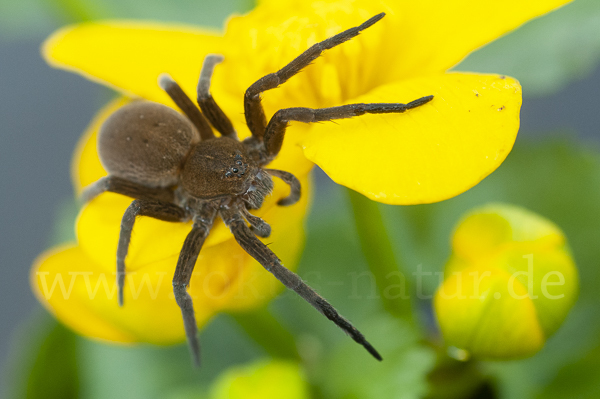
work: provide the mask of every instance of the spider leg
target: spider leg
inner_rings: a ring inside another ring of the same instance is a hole
[[[257,239],[244,222],[237,209],[233,208],[221,208],[220,213],[223,220],[231,230],[236,240],[242,248],[262,265],[265,269],[271,273],[288,288],[296,292],[323,315],[333,322],[345,332],[355,341],[360,344],[374,357],[379,360],[382,360],[381,356],[375,349],[355,327],[347,320],[338,314],[335,308],[305,283],[302,280],[299,276],[283,266],[281,262],[277,257],[267,246]]]
[[[259,217],[253,215],[247,210],[245,206],[241,206],[240,210],[244,218],[250,225],[253,232],[258,236],[262,238],[270,237],[271,232],[271,228],[269,224]]]
[[[277,204],[281,206],[286,206],[294,204],[300,199],[301,193],[301,185],[299,180],[292,174],[288,172],[279,170],[271,169],[265,169],[265,171],[271,175],[279,178],[290,186],[290,194],[286,197],[279,200]]]
[[[196,261],[205,240],[209,232],[216,214],[215,208],[208,207],[203,210],[204,215],[196,216],[192,229],[185,240],[178,260],[173,280],[173,288],[176,301],[181,310],[186,335],[195,366],[200,366],[200,346],[197,334],[197,328],[192,298],[187,291]]]
[[[260,139],[264,134],[267,122],[261,102],[260,95],[263,92],[277,87],[299,72],[321,55],[323,51],[330,49],[345,42],[357,36],[362,30],[366,29],[384,17],[386,13],[380,13],[357,27],[354,27],[342,32],[312,46],[301,54],[288,64],[278,71],[267,75],[258,80],[247,89],[244,100],[244,106],[246,122],[253,136]]]
[[[386,113],[401,113],[425,104],[432,100],[434,96],[426,96],[405,104],[399,103],[373,103],[367,104],[359,103],[327,108],[314,109],[301,107],[282,109],[276,112],[268,123],[264,137],[264,143],[268,158],[276,156],[280,151],[287,126],[290,121],[297,121],[306,123],[326,121],[337,119],[349,118],[367,113],[373,114]]]
[[[197,101],[203,113],[215,129],[225,136],[232,138],[237,139],[237,135],[233,126],[229,119],[217,104],[210,93],[209,89],[211,80],[215,65],[223,61],[223,55],[206,55],[203,63],[197,88]]]
[[[175,103],[184,113],[197,129],[200,135],[201,140],[207,140],[215,137],[211,127],[206,119],[192,101],[175,81],[167,74],[161,74],[159,77],[159,85],[171,98]]]
[[[149,216],[163,221],[176,222],[187,220],[187,215],[184,209],[174,204],[156,200],[136,199],[130,205],[125,212],[122,219],[120,233],[117,250],[117,271],[118,301],[119,305],[123,307],[123,294],[125,275],[125,259],[128,252],[132,232],[135,221],[138,216]]]
[[[116,193],[139,199],[156,200],[167,202],[172,202],[174,197],[173,189],[167,188],[153,188],[144,186],[116,176],[106,176],[87,186],[81,194],[80,199],[83,203],[87,203],[102,193],[107,191]]]

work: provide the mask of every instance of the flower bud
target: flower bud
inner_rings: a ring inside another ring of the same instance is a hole
[[[466,351],[475,356],[496,359],[505,359],[529,356],[540,350],[549,336],[555,332],[562,323],[576,299],[578,290],[578,275],[563,233],[556,225],[540,216],[522,208],[503,204],[491,204],[470,212],[457,226],[452,241],[452,254],[445,268],[445,278],[435,295],[434,304],[438,322],[447,344]]]
[[[245,366],[232,368],[219,377],[212,387],[210,397],[212,399],[273,399],[277,398],[300,399],[309,399],[308,386],[303,373],[298,364],[292,362],[272,360],[273,361],[261,361]]]

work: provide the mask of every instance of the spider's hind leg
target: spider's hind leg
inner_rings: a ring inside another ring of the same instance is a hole
[[[173,189],[167,188],[153,188],[138,184],[125,179],[110,175],[101,178],[95,182],[85,187],[79,199],[83,203],[87,203],[99,195],[105,192],[112,192],[139,199],[158,200],[166,202],[172,202],[174,197]]]
[[[213,223],[215,217],[216,211],[211,205],[205,207],[197,217],[195,217],[192,229],[185,240],[178,260],[173,280],[173,288],[176,301],[181,311],[183,319],[185,332],[195,366],[200,366],[200,347],[197,335],[197,328],[192,298],[187,291],[192,275],[195,264],[201,249]]]
[[[381,356],[376,350],[354,326],[347,320],[340,315],[333,306],[306,284],[302,280],[299,276],[283,266],[281,262],[278,258],[268,247],[255,237],[244,222],[238,210],[234,208],[220,209],[221,217],[225,223],[231,230],[237,242],[244,250],[261,264],[265,269],[271,273],[288,288],[294,291],[328,319],[332,321],[355,341],[360,344],[374,357],[379,360],[383,360]]]
[[[137,199],[132,202],[125,212],[122,219],[117,251],[117,272],[118,302],[121,307],[123,304],[123,294],[125,275],[125,259],[127,255],[131,238],[131,235],[135,221],[138,216],[148,216],[157,219],[170,222],[177,222],[184,221],[187,217],[185,210],[176,205],[162,201]]]

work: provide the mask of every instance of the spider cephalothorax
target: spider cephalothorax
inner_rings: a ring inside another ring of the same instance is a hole
[[[108,118],[100,130],[98,145],[100,158],[109,175],[88,187],[84,193],[84,200],[88,200],[105,191],[115,192],[135,198],[123,216],[117,252],[117,276],[119,304],[123,306],[123,291],[125,275],[125,261],[136,216],[148,216],[170,222],[193,221],[193,226],[183,245],[175,270],[173,281],[175,299],[182,312],[185,330],[195,363],[199,365],[199,346],[192,300],[187,290],[198,255],[216,217],[220,216],[242,248],[289,288],[293,290],[362,345],[378,360],[382,358],[358,330],[294,273],[285,268],[275,254],[257,238],[269,236],[271,228],[266,222],[250,213],[248,209],[258,209],[273,187],[272,175],[290,185],[290,195],[278,201],[278,205],[292,205],[300,199],[300,184],[297,178],[285,171],[264,168],[280,151],[288,123],[293,120],[306,123],[353,117],[367,113],[400,113],[430,102],[432,95],[407,103],[353,104],[329,108],[288,108],[277,111],[267,123],[259,95],[282,84],[318,57],[324,51],[351,39],[383,17],[382,13],[355,27],[314,45],[277,72],[264,76],[247,89],[244,100],[245,118],[252,135],[240,143],[232,124],[212,98],[209,90],[213,67],[223,59],[219,55],[210,55],[205,58],[198,85],[198,109],[173,80],[165,74],[160,77],[159,83],[183,112],[184,116],[166,106],[151,102],[137,101],[123,107]],[[214,136],[213,127],[220,133],[219,137]]]

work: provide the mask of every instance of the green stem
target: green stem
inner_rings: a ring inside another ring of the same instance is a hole
[[[291,332],[284,328],[272,314],[264,307],[253,311],[230,313],[230,315],[236,322],[248,335],[252,339],[260,346],[271,356],[275,358],[284,358],[296,360],[300,360],[300,356],[297,350],[294,337]]]
[[[380,211],[379,204],[348,188],[347,192],[353,209],[356,227],[362,250],[370,270],[374,276],[379,293],[385,309],[393,315],[407,319],[412,319],[412,314],[409,296],[410,290],[408,286],[409,282],[401,264],[396,260],[392,244],[387,234],[383,218]],[[398,293],[398,285],[403,286],[401,294]],[[390,291],[396,285],[396,291]]]
[[[420,205],[403,206],[402,208],[408,224],[411,228],[411,232],[414,236],[414,240],[420,245],[425,245],[430,241],[431,227],[434,216],[433,211],[435,207],[430,204],[424,204]]]
[[[433,369],[428,373],[427,377],[429,384],[429,391],[425,396],[426,399],[454,399],[477,398],[489,398],[493,399],[497,397],[490,378],[482,372],[479,362],[475,359],[470,359],[466,361],[460,361],[450,357],[442,347],[437,348],[437,362]]]

